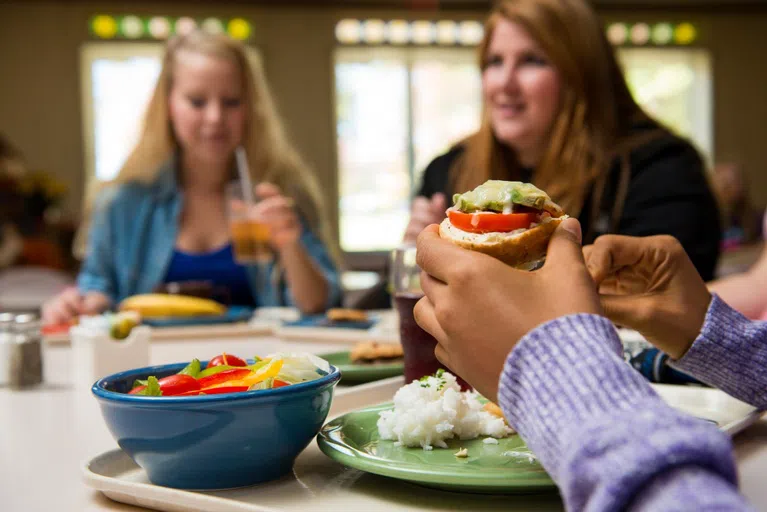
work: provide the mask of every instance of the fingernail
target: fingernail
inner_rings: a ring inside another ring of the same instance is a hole
[[[561,225],[562,228],[572,234],[580,244],[582,241],[582,232],[580,223],[575,219],[566,219]]]

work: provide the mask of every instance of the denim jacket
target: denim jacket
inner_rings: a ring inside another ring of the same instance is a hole
[[[182,209],[183,195],[177,184],[173,161],[164,166],[153,184],[128,183],[120,185],[102,195],[94,213],[89,235],[87,253],[77,280],[80,292],[97,291],[106,294],[115,304],[132,295],[152,292],[163,280],[172,257],[179,226],[179,215]],[[246,266],[252,293],[258,307],[293,305],[294,301],[279,266],[273,263]],[[303,229],[300,240],[310,256],[320,268],[329,285],[327,307],[335,306],[341,302],[341,291],[338,271],[320,239],[302,221]]]

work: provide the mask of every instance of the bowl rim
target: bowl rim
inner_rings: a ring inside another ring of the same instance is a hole
[[[293,394],[298,392],[311,390],[329,384],[337,383],[341,377],[341,372],[336,366],[330,365],[331,372],[316,379],[278,388],[245,391],[224,394],[162,397],[138,395],[132,395],[108,390],[104,387],[107,382],[156,373],[169,370],[180,370],[186,366],[187,362],[149,366],[128,370],[109,375],[98,380],[91,386],[91,392],[96,398],[108,401],[141,404],[145,405],[186,404],[193,404],[236,401],[257,398],[267,398]],[[209,361],[200,361],[206,363]]]

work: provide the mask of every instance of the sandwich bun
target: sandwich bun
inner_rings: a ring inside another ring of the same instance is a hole
[[[473,233],[461,230],[453,225],[448,218],[444,219],[440,225],[439,231],[441,238],[446,239],[459,246],[469,250],[481,252],[497,259],[515,268],[529,270],[535,268],[545,258],[550,238],[560,223],[569,216],[563,215],[559,217],[547,217],[534,227],[507,232]]]

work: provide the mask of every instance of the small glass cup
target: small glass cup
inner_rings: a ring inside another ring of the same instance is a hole
[[[437,370],[442,369],[456,373],[440,364],[434,353],[437,343],[436,339],[420,327],[415,320],[413,312],[415,305],[424,295],[420,285],[420,269],[416,263],[416,247],[411,245],[404,245],[393,250],[391,254],[390,269],[390,290],[393,296],[394,306],[398,313],[400,337],[404,355],[404,368],[405,382],[409,383],[422,377],[434,374]],[[458,382],[463,390],[472,389],[468,384],[456,375]]]
[[[226,193],[229,225],[234,257],[237,262],[245,265],[271,262],[274,256],[270,243],[270,233],[268,227],[251,208],[248,208],[246,200],[243,194],[242,187],[239,182],[232,182],[227,186]],[[258,204],[258,199],[253,197],[254,204]]]

